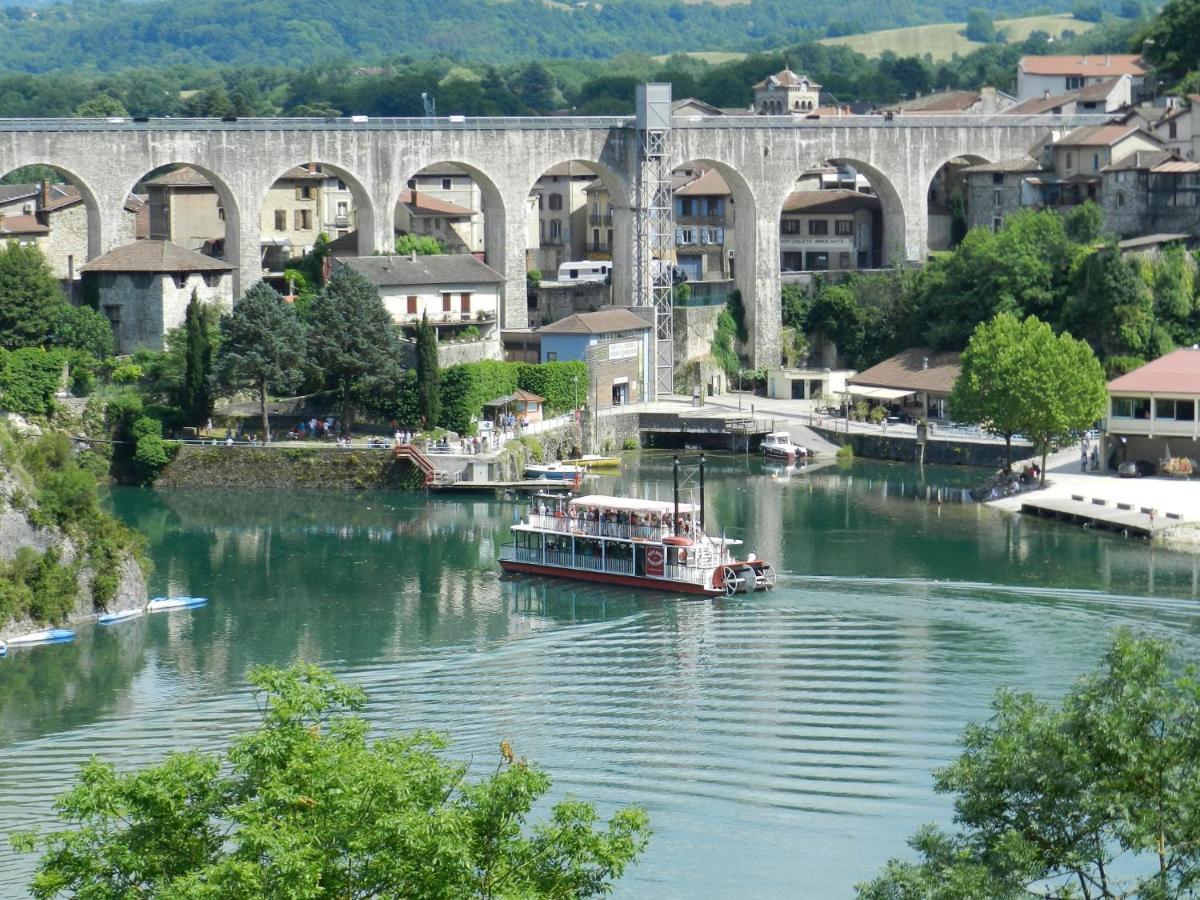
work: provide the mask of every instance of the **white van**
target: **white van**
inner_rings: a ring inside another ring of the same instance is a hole
[[[612,262],[608,260],[599,260],[595,261],[588,261],[566,262],[559,266],[557,281],[562,282],[588,282],[603,283],[609,280],[612,266]]]

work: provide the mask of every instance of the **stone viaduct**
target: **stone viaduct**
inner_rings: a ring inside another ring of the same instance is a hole
[[[79,187],[89,212],[89,258],[115,247],[125,198],[148,173],[166,164],[187,164],[204,173],[216,187],[225,211],[227,260],[237,267],[236,292],[260,278],[260,212],[269,187],[291,167],[316,162],[346,182],[355,198],[360,254],[388,251],[393,245],[392,212],[410,177],[431,164],[452,162],[470,173],[482,189],[488,263],[507,277],[501,323],[506,329],[526,326],[525,200],[536,182],[554,164],[583,161],[603,178],[614,201],[614,280],[617,302],[628,302],[632,290],[633,218],[638,141],[633,117],[389,119],[93,120],[0,120],[0,174],[35,163],[54,167]],[[868,177],[882,203],[885,263],[919,262],[926,257],[928,187],[940,167],[957,156],[988,162],[1022,155],[1047,138],[1102,117],[943,116],[809,120],[789,117],[746,116],[742,117],[674,117],[670,145],[672,167],[699,162],[719,170],[732,191],[736,212],[734,242],[736,283],[747,303],[754,366],[770,365],[779,359],[780,287],[779,220],[784,201],[804,169],[830,161],[847,162]]]

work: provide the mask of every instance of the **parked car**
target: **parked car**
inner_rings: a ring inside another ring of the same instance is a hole
[[[1153,461],[1142,459],[1128,460],[1120,464],[1117,471],[1118,476],[1124,478],[1138,478],[1148,476],[1154,476],[1157,472],[1157,464]]]

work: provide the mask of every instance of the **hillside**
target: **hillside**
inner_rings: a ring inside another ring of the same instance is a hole
[[[333,60],[444,57],[502,62],[533,58],[608,58],[627,51],[654,55],[701,47],[715,51],[744,51],[778,47],[838,31],[917,25],[965,17],[976,0],[901,0],[883,5],[871,0],[816,0],[800,5],[791,0],[751,0],[745,3],[681,3],[676,0],[618,0],[550,5],[544,0],[399,0],[339,0],[338,4],[311,0],[90,0],[74,4],[6,9],[0,36],[2,69],[33,72],[90,67],[106,71],[138,66],[259,64],[274,65],[316,64]],[[1039,0],[998,0],[989,10],[999,16],[1035,12]]]
[[[986,45],[970,40],[963,35],[964,23],[948,23],[889,29],[825,39],[819,43],[835,46],[844,46],[874,59],[889,50],[901,56],[930,54],[935,61],[950,59],[954,54],[965,55]],[[1036,30],[1057,38],[1066,30],[1081,34],[1095,27],[1094,23],[1079,20],[1066,14],[1027,17],[995,21],[996,29],[1011,43],[1023,40]]]

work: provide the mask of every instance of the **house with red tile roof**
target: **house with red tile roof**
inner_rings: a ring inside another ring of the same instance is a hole
[[[1197,414],[1197,403],[1200,399],[1200,349],[1194,346],[1173,351],[1109,382],[1109,408],[1104,430],[1109,447],[1116,447],[1121,459],[1161,459],[1168,455],[1200,459],[1200,418]]]
[[[1018,61],[1017,72],[1018,76],[1017,97],[1019,101],[1066,94],[1116,76],[1129,75],[1135,95],[1142,84],[1149,67],[1138,55],[1118,54],[1087,54],[1077,55],[1026,56]]]

